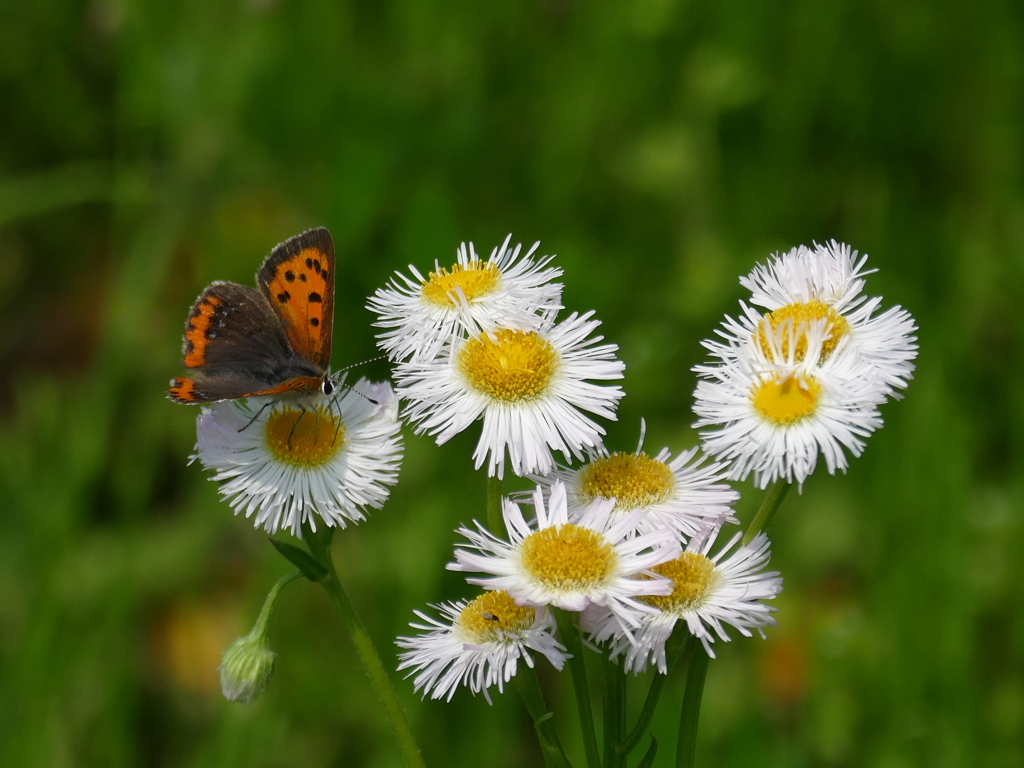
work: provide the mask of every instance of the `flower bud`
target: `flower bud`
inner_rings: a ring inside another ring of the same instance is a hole
[[[261,695],[269,683],[274,671],[276,655],[270,648],[265,632],[254,632],[238,639],[226,650],[219,668],[222,692],[227,700],[244,704],[249,704]]]
[[[287,584],[301,576],[300,571],[294,571],[279,579],[269,593],[250,633],[236,640],[224,653],[219,670],[223,695],[230,701],[249,704],[261,695],[269,683],[274,671],[276,655],[270,648],[268,634],[269,620],[279,592]]]

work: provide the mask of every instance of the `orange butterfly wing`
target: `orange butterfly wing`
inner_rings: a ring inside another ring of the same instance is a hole
[[[316,228],[300,234],[276,246],[257,274],[257,281],[272,308],[283,322],[288,339],[295,352],[322,369],[328,368],[331,355],[334,310],[335,256],[332,238],[326,228]]]

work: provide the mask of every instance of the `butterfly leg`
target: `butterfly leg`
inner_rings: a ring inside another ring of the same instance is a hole
[[[239,429],[238,430],[239,433],[244,431],[256,421],[260,416],[266,408],[273,404],[271,400],[265,403],[249,421],[246,425]]]
[[[332,440],[332,449],[336,442],[343,425],[342,415],[340,407],[335,410],[337,401],[340,396],[340,391],[337,395],[336,393],[328,405],[329,409],[336,414],[336,419],[337,423],[333,439]]]
[[[305,415],[307,413],[307,409],[301,405],[299,405],[300,414],[296,419],[290,430],[288,439],[287,444],[289,449],[291,449],[291,441],[295,431],[298,425],[301,420]]]

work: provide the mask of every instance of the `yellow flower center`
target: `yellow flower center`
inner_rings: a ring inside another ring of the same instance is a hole
[[[755,386],[751,396],[754,407],[765,419],[779,426],[788,425],[812,415],[816,410],[822,390],[821,384],[813,377],[808,375],[786,375],[782,378],[768,379]]]
[[[320,466],[330,460],[343,446],[346,440],[344,424],[326,407],[320,406],[315,409],[304,412],[291,408],[283,408],[272,412],[266,423],[264,437],[267,447],[278,461],[298,467],[309,468]]]
[[[674,489],[675,479],[672,470],[663,462],[652,459],[642,452],[636,453],[615,452],[609,456],[596,459],[584,467],[580,473],[580,494],[586,504],[600,498],[616,498],[615,511],[633,509],[662,503],[670,497]]]
[[[802,361],[806,357],[808,344],[807,333],[810,324],[825,320],[827,338],[823,341],[819,362],[824,362],[834,351],[841,338],[849,332],[849,323],[845,318],[823,302],[817,299],[804,303],[795,303],[787,305],[767,314],[758,327],[756,336],[764,353],[770,359],[774,359],[765,329],[765,322],[769,324],[772,334],[777,333],[783,326],[788,326],[781,334],[781,349],[784,360],[789,360],[791,339],[789,327],[793,329],[793,339],[795,339],[794,361]]]
[[[458,264],[453,265],[450,270],[442,268],[437,272],[431,272],[427,281],[422,282],[421,292],[424,299],[436,305],[446,308],[455,308],[460,303],[457,294],[460,289],[467,302],[471,302],[496,290],[501,283],[501,274],[496,264],[472,259],[466,265]]]
[[[502,329],[492,334],[484,333],[466,342],[458,354],[457,363],[460,370],[474,388],[494,399],[509,402],[517,402],[535,399],[547,389],[558,367],[558,354],[550,343],[535,332]]]
[[[466,605],[457,619],[457,626],[460,631],[460,639],[473,644],[479,644],[500,639],[501,635],[526,631],[533,625],[536,617],[536,609],[517,605],[505,591],[493,591],[484,593]]]
[[[651,568],[653,572],[671,579],[674,585],[672,594],[661,596],[648,595],[639,597],[642,601],[663,611],[683,612],[699,607],[711,591],[717,587],[721,579],[712,561],[703,555],[685,551],[680,557]]]
[[[528,536],[521,545],[521,560],[525,569],[534,579],[550,589],[565,592],[582,591],[601,586],[612,577],[617,563],[617,556],[612,545],[598,532],[572,524],[542,529]]]

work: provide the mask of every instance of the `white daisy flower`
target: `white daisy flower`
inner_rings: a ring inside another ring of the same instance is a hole
[[[473,600],[432,606],[441,612],[442,620],[435,619],[420,611],[414,612],[424,623],[410,623],[411,627],[423,631],[415,637],[399,637],[395,644],[407,650],[399,655],[399,670],[410,669],[414,678],[414,689],[434,699],[445,698],[450,701],[459,685],[467,686],[475,695],[482,690],[487,701],[491,702],[488,688],[497,685],[499,691],[515,676],[520,658],[532,669],[534,661],[529,651],[540,653],[557,669],[561,671],[568,656],[566,648],[554,638],[554,619],[546,608],[520,606],[504,591],[486,592]]]
[[[478,524],[476,530],[461,528],[458,532],[468,540],[468,548],[455,550],[455,562],[448,565],[450,570],[484,573],[492,576],[468,578],[467,582],[489,589],[504,590],[521,605],[534,606],[550,605],[569,611],[583,611],[590,603],[607,607],[628,633],[628,627],[639,625],[639,615],[652,609],[636,599],[641,595],[669,594],[672,585],[664,578],[650,575],[653,567],[678,555],[681,547],[673,531],[667,529],[630,537],[640,511],[613,521],[614,500],[602,500],[594,503],[569,522],[565,485],[555,482],[546,501],[540,486],[535,490],[533,504],[537,516],[533,526],[527,523],[518,504],[504,498],[503,515],[510,541],[498,538]],[[650,578],[637,578],[646,573]]]
[[[652,660],[662,674],[667,674],[665,645],[679,621],[685,621],[689,632],[700,640],[710,657],[715,658],[711,645],[719,638],[727,643],[730,639],[723,625],[730,625],[748,638],[754,628],[764,637],[763,627],[776,624],[771,614],[775,609],[760,602],[772,599],[782,590],[782,579],[777,572],[760,572],[770,559],[770,543],[763,533],[757,535],[751,542],[725,557],[742,535],[738,533],[713,557],[707,556],[718,533],[710,527],[706,533],[692,539],[686,551],[677,558],[652,568],[654,572],[670,579],[675,587],[669,595],[638,598],[656,609],[657,613],[644,615],[632,639],[622,632],[619,622],[606,612],[599,620],[590,622],[591,639],[595,642],[611,641],[611,658],[625,653],[624,671],[642,672]]]
[[[571,456],[582,458],[582,449],[597,445],[605,430],[582,413],[581,409],[614,421],[617,402],[624,394],[620,386],[603,386],[589,382],[621,379],[625,365],[615,358],[616,344],[599,344],[603,337],[587,338],[601,324],[589,312],[579,317],[575,312],[560,323],[533,330],[507,326],[447,345],[436,359],[403,361],[394,370],[399,396],[406,400],[405,416],[416,425],[417,433],[429,433],[441,445],[483,416],[482,434],[473,455],[477,469],[486,462],[489,475],[503,477],[506,450],[513,473],[549,472],[554,466],[552,451],[558,450],[568,462]]]
[[[875,271],[865,268],[867,255],[860,256],[850,246],[832,241],[824,246],[816,244],[812,250],[802,245],[782,255],[774,255],[766,266],[759,264],[740,283],[751,292],[751,303],[769,310],[764,317],[755,309],[745,306],[736,331],[746,337],[755,336],[766,349],[767,335],[784,324],[804,325],[824,320],[830,332],[821,349],[821,362],[831,355],[842,339],[849,345],[855,355],[875,368],[894,396],[900,397],[894,390],[905,389],[914,369],[913,361],[917,354],[916,325],[910,313],[897,305],[877,315],[882,298],[864,296],[865,276]],[[797,333],[797,360],[803,359],[807,342]]]
[[[562,284],[550,282],[562,275],[561,268],[548,266],[553,256],[533,257],[540,243],[536,243],[520,258],[522,245],[509,249],[510,234],[500,248],[495,248],[486,262],[481,260],[470,243],[467,251],[465,242],[458,248],[455,265],[444,269],[437,261],[426,278],[413,265],[409,266],[410,277],[398,271],[387,287],[379,289],[369,300],[368,308],[379,316],[375,325],[387,330],[378,335],[378,343],[393,362],[415,356],[430,359],[452,338],[478,334],[482,330],[504,325],[507,317],[519,318],[520,327],[531,331],[546,324],[560,308]]]
[[[345,527],[348,522],[362,522],[367,508],[380,508],[389,495],[389,487],[396,482],[402,454],[396,395],[389,384],[363,380],[331,397],[319,394],[295,398],[262,397],[216,403],[203,409],[197,421],[196,459],[216,474],[210,479],[221,484],[219,490],[236,512],[255,517],[254,524],[272,533],[285,528],[299,537],[303,523],[308,521],[315,531],[317,514],[327,526]]]
[[[641,533],[668,527],[687,539],[710,524],[719,526],[727,522],[738,523],[731,508],[740,495],[723,482],[727,466],[714,462],[706,464],[707,457],[697,447],[674,457],[666,447],[652,458],[642,450],[646,425],[642,421],[640,442],[635,452],[608,452],[603,445],[590,451],[588,463],[578,468],[559,466],[549,475],[536,475],[530,478],[548,490],[554,482],[563,482],[567,488],[570,517],[600,499],[614,499],[613,517],[620,517],[638,510],[643,512],[637,523],[636,532]]]
[[[730,347],[714,341],[703,342],[722,363],[696,367],[692,369],[705,379],[696,384],[694,409],[697,428],[715,427],[701,432],[706,451],[731,465],[728,478],[742,481],[753,471],[756,485],[762,489],[778,478],[801,484],[815,469],[820,452],[830,473],[848,468],[844,448],[856,457],[864,450],[864,439],[883,424],[877,406],[887,395],[889,385],[842,339],[828,356],[821,352],[832,336],[826,320],[796,326],[787,322],[761,338],[736,339]]]

